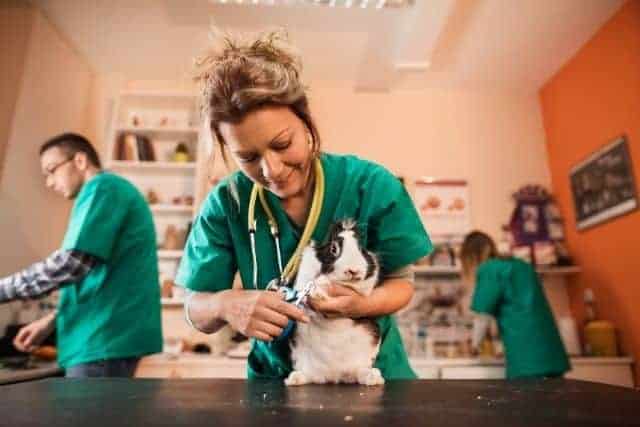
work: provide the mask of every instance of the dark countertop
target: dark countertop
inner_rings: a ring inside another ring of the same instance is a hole
[[[288,388],[276,382],[211,379],[84,379],[52,378],[1,387],[0,411],[4,425],[24,426],[148,426],[182,425],[195,426],[260,425],[264,427],[299,426],[409,426],[450,427],[479,425],[485,427],[516,426],[614,426],[640,425],[640,392],[631,389],[572,380],[495,381],[491,380],[389,381],[384,387],[369,387],[345,385],[308,386]]]
[[[51,362],[47,363],[38,363],[38,364],[28,368],[22,368],[18,369],[14,368],[0,368],[0,385],[20,382],[56,376],[61,376],[64,372],[64,370],[58,366],[56,362]]]

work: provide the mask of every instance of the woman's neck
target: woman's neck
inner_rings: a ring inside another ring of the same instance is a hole
[[[284,210],[294,223],[300,227],[304,227],[306,223],[311,207],[315,186],[315,175],[311,167],[307,181],[307,184],[301,192],[297,194],[282,200],[281,202]]]

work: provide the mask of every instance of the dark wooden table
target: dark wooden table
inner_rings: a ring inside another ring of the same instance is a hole
[[[383,426],[387,427],[424,426],[434,427],[479,426],[488,427],[511,426],[611,426],[640,425],[640,392],[624,388],[571,380],[501,381],[469,380],[441,381],[390,381],[383,387],[368,387],[341,385],[311,386],[288,388],[279,383],[213,379],[84,379],[53,378],[0,387],[0,425],[15,426],[166,426],[173,425],[218,427],[243,425],[274,426]]]

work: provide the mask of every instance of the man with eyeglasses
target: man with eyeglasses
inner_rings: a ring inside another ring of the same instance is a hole
[[[121,177],[102,170],[99,157],[89,141],[80,135],[68,133],[51,138],[40,148],[40,163],[48,188],[74,202],[70,220],[61,248],[44,260],[8,277],[0,278],[0,302],[41,297],[60,288],[59,302],[56,311],[22,328],[15,337],[14,344],[19,351],[31,352],[56,329],[59,366],[66,368],[66,377],[98,377],[109,376],[132,377],[141,356],[162,351],[162,340],[155,228],[150,210],[142,194],[128,181]]]

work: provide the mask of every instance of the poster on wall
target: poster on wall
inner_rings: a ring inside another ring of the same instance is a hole
[[[442,240],[453,240],[460,239],[470,231],[471,225],[469,187],[465,180],[440,180],[429,178],[416,179],[415,186],[414,201],[423,221],[423,223],[429,234],[435,241]]]
[[[570,172],[570,181],[576,217],[577,230],[582,230],[637,209],[638,203],[631,159],[627,139],[623,136],[594,153],[585,160],[572,168]]]

